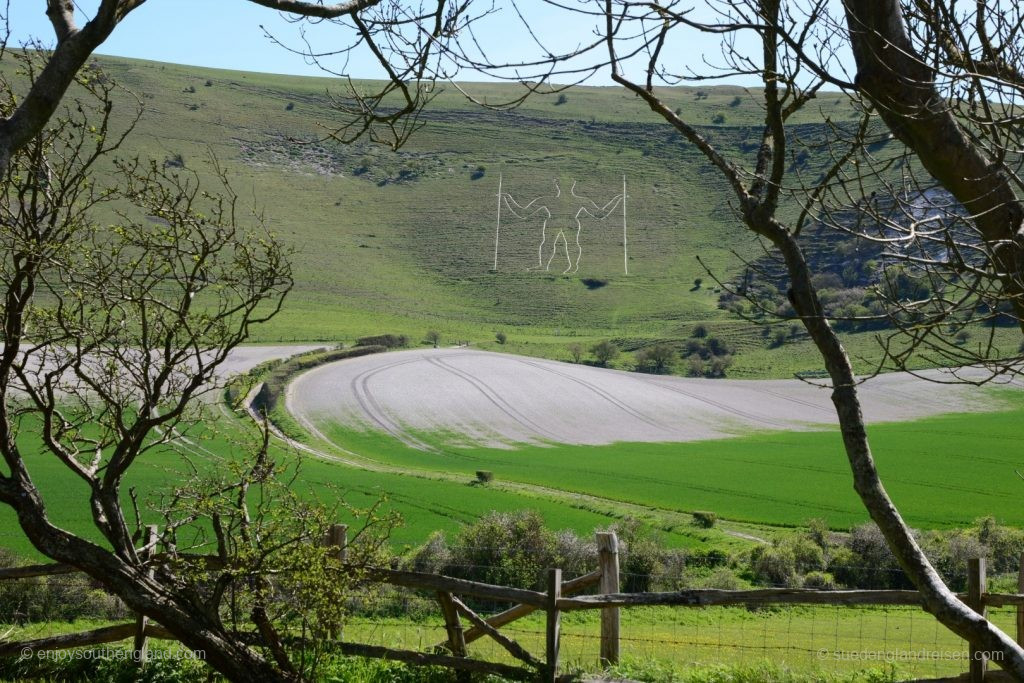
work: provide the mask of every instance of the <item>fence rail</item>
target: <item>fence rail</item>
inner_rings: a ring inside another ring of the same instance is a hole
[[[564,582],[559,568],[548,570],[546,591],[528,590],[421,572],[362,567],[358,570],[372,582],[431,592],[439,605],[447,637],[430,652],[341,641],[336,633],[327,634],[333,648],[346,655],[398,660],[415,665],[432,665],[495,674],[514,680],[562,681],[570,678],[560,675],[561,613],[583,610],[600,610],[600,663],[607,666],[619,662],[621,608],[660,606],[687,607],[792,605],[877,606],[923,606],[921,594],[912,590],[825,590],[790,588],[766,588],[747,590],[693,589],[663,592],[620,593],[619,586],[618,542],[614,533],[597,533],[598,569]],[[147,638],[176,639],[172,633],[140,614],[136,620],[86,631],[15,642],[0,642],[0,657],[17,655],[26,648],[36,651],[65,649],[108,643],[133,638],[136,660],[145,662]],[[984,558],[969,560],[967,592],[958,596],[982,615],[990,607],[1016,607],[1016,641],[1024,646],[1024,555],[1018,577],[1018,593],[988,593]],[[543,658],[532,653],[500,629],[538,610],[545,613]],[[80,570],[65,564],[41,564],[0,570],[0,581],[76,573]],[[468,646],[481,638],[490,638],[518,662],[518,666],[471,658]],[[476,613],[459,595],[516,604],[506,610],[486,618]],[[324,541],[337,549],[336,557],[346,570],[346,526],[334,525]],[[970,681],[985,681],[988,662],[970,645]],[[578,595],[582,590],[598,585],[600,594]]]

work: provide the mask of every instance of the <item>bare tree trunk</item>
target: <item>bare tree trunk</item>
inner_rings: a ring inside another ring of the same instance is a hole
[[[854,477],[854,487],[873,520],[877,524],[901,567],[921,593],[926,607],[941,623],[982,650],[1002,653],[997,663],[1018,679],[1024,681],[1024,650],[1011,638],[960,600],[945,584],[920,547],[884,488],[874,463],[856,388],[854,372],[844,347],[825,317],[813,285],[805,258],[794,237],[788,231],[768,230],[773,242],[783,254],[791,280],[794,306],[824,360],[833,384],[832,399],[836,409],[846,453]]]

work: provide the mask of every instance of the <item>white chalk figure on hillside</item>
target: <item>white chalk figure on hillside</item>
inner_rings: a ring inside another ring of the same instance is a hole
[[[525,204],[518,203],[509,192],[502,192],[502,179],[499,174],[497,227],[495,240],[494,271],[497,271],[501,215],[502,205],[518,219],[525,220],[539,216],[542,221],[537,267],[528,269],[549,271],[560,245],[568,263],[562,274],[577,273],[582,255],[580,239],[582,231],[582,218],[586,216],[603,221],[621,204],[622,208],[624,260],[626,274],[628,274],[628,257],[626,237],[626,183],[623,175],[623,192],[613,197],[603,207],[590,199],[575,192],[577,182],[573,180],[568,193],[564,193],[558,179],[554,179],[555,193],[551,196],[540,196]],[[550,237],[550,254],[545,262],[545,247]],[[567,232],[573,234],[572,246]]]

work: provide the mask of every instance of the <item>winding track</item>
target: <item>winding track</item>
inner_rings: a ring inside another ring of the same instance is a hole
[[[616,442],[669,442],[721,438],[751,431],[816,429],[836,423],[828,389],[797,380],[714,380],[644,375],[525,357],[463,349],[408,350],[361,357],[317,368],[300,376],[290,385],[287,402],[289,412],[311,427],[333,424],[381,430],[414,447],[427,448],[416,434],[451,432],[483,445],[507,448],[510,443],[606,444]],[[969,385],[939,385],[904,373],[876,377],[859,387],[864,413],[869,422],[912,420],[945,412],[983,411],[997,408],[997,399]]]

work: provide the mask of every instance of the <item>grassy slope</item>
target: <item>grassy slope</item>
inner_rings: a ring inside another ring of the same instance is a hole
[[[211,151],[228,167],[239,195],[265,213],[270,227],[295,249],[296,288],[281,315],[255,332],[257,340],[338,340],[387,330],[419,339],[429,328],[439,329],[445,340],[464,339],[487,345],[499,328],[507,332],[514,351],[552,357],[566,356],[565,345],[602,339],[662,339],[687,337],[695,321],[711,321],[711,332],[729,337],[751,360],[737,359],[736,376],[784,375],[821,365],[812,354],[768,349],[754,327],[719,311],[713,286],[691,289],[696,276],[709,280],[696,259],[697,254],[724,280],[741,268],[737,254],[752,257],[762,252],[754,239],[739,227],[728,205],[729,196],[704,159],[618,88],[575,88],[561,106],[554,96],[537,96],[510,114],[481,110],[450,88],[437,97],[410,143],[397,153],[373,145],[298,145],[287,138],[311,140],[339,119],[324,94],[336,81],[202,69],[104,57],[109,74],[141,97],[147,109],[127,151],[161,159],[181,154],[188,168],[202,170]],[[552,178],[579,179],[581,192],[599,199],[619,193],[623,173],[629,177],[630,276],[623,275],[618,218],[585,226],[584,256],[578,277],[523,272],[535,259],[539,224],[504,219],[498,273],[491,273],[498,174],[507,190],[524,200],[549,192]],[[750,159],[761,115],[755,99],[738,88],[710,88],[701,100],[690,87],[665,90],[664,97],[736,159]],[[795,133],[811,142],[821,136],[820,119],[851,120],[853,113],[838,94],[822,94],[815,107],[797,116]],[[469,84],[470,91],[492,101],[510,95],[510,86]],[[607,280],[607,286],[589,291],[579,280],[588,276]],[[393,182],[403,170],[417,173],[413,181]],[[724,125],[710,124],[716,113],[727,116]]]

